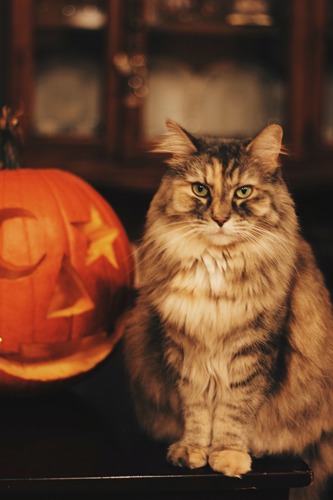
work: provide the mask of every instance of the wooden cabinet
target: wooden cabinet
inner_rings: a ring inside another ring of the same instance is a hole
[[[2,28],[6,30],[6,81],[7,101],[14,107],[23,109],[26,141],[23,158],[25,164],[47,167],[55,166],[76,172],[94,183],[148,190],[155,188],[161,175],[161,161],[146,154],[149,146],[163,130],[165,118],[173,118],[192,132],[238,136],[251,135],[268,123],[277,122],[283,124],[287,144],[292,154],[287,162],[291,183],[331,182],[333,178],[329,164],[333,143],[333,60],[330,55],[333,43],[333,1],[326,0],[149,0],[0,0],[3,5]]]

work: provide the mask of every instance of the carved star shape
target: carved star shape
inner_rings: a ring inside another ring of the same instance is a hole
[[[110,263],[115,268],[119,269],[119,265],[116,256],[113,245],[119,234],[119,230],[104,223],[98,210],[92,205],[90,213],[90,221],[85,223],[74,223],[74,225],[86,235],[88,243],[86,261],[86,265],[90,265],[103,255]]]

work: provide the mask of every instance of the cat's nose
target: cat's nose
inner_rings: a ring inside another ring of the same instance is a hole
[[[220,227],[222,227],[225,223],[227,221],[228,217],[224,216],[213,215],[212,218],[215,223]]]

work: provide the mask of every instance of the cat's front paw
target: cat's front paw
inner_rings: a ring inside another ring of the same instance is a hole
[[[249,454],[241,451],[233,450],[215,450],[210,453],[209,458],[209,464],[211,468],[215,471],[220,472],[227,476],[234,477],[240,477],[251,470],[251,458]]]
[[[170,446],[168,450],[167,458],[169,462],[176,466],[187,467],[191,469],[203,467],[207,462],[207,450],[199,446],[188,444],[184,442],[178,441]]]

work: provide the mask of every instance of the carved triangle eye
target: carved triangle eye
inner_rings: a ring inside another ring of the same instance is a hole
[[[75,269],[71,264],[68,257],[64,255],[55,286],[54,292],[51,299],[47,316],[49,318],[66,317],[83,313],[94,308],[95,306],[88,293],[79,275]]]

